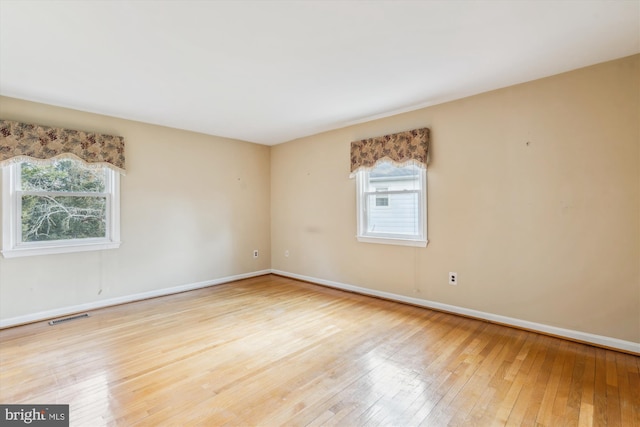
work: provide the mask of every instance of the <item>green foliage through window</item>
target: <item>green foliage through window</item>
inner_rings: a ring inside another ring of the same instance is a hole
[[[88,168],[78,161],[66,159],[64,160],[59,160],[51,164],[41,165],[35,163],[23,162],[21,165],[21,189],[24,191],[52,191],[75,192],[104,192],[105,188],[105,173],[103,168]]]
[[[106,221],[107,197],[105,193],[106,177],[104,169],[94,169],[85,167],[81,162],[64,159],[45,165],[26,162],[21,164],[20,174],[22,229],[22,241],[25,242],[96,238],[104,238],[106,234]]]

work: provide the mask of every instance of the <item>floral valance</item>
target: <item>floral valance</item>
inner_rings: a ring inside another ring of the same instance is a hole
[[[125,172],[124,141],[123,137],[58,128],[6,120],[0,120],[0,167],[13,162],[28,160],[44,161],[56,158],[72,157],[81,160],[90,166],[96,165],[109,167],[121,173]]]
[[[363,168],[367,169],[372,168],[380,161],[387,160],[397,164],[404,164],[411,162],[425,168],[427,163],[430,138],[430,131],[427,127],[388,135],[351,142],[351,173],[353,174]]]

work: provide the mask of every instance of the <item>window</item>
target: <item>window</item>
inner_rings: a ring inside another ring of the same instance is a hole
[[[119,174],[106,167],[86,167],[82,162],[69,159],[51,161],[45,165],[25,161],[7,166],[3,168],[3,248],[2,252],[5,257],[11,257],[118,248],[120,244],[119,219]]]
[[[362,242],[379,243],[426,247],[427,240],[426,233],[426,171],[422,168],[412,165],[397,167],[390,163],[380,163],[370,171],[364,170],[358,171],[356,175],[358,220],[358,240]]]
[[[376,194],[376,196],[375,203],[376,207],[388,207],[389,205],[389,200],[388,193],[385,193],[388,191],[388,187],[377,187],[375,192],[380,192],[384,194],[380,195]]]

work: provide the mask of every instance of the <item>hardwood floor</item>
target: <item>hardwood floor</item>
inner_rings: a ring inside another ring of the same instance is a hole
[[[229,284],[93,311],[91,317],[53,326],[43,322],[0,331],[0,403],[70,404],[71,425],[212,426],[230,425],[289,426],[482,426],[507,425],[556,426],[640,426],[640,357],[615,352],[475,320],[330,289],[277,276],[263,276]]]

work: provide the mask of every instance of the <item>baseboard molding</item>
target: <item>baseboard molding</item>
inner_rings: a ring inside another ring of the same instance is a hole
[[[119,297],[45,311],[0,320],[0,329],[41,321],[86,311],[94,310],[111,306],[179,293],[222,284],[253,277],[270,274],[272,270],[261,270],[222,278],[188,284],[182,285]]]
[[[488,321],[496,323],[542,333],[598,346],[640,355],[640,343],[633,342],[572,330],[547,325],[475,310],[397,294],[365,288],[333,281],[292,273],[275,269],[269,269],[247,273],[156,290],[77,305],[20,316],[0,320],[0,329],[46,320],[101,308],[199,289],[272,273],[278,275],[356,293],[400,302]]]
[[[372,296],[437,310],[488,321],[495,323],[541,333],[580,342],[640,355],[640,343],[632,342],[609,337],[556,327],[538,323],[465,308],[401,295],[387,292],[370,289],[328,280],[272,269],[272,273],[278,275],[330,287],[365,295]]]

